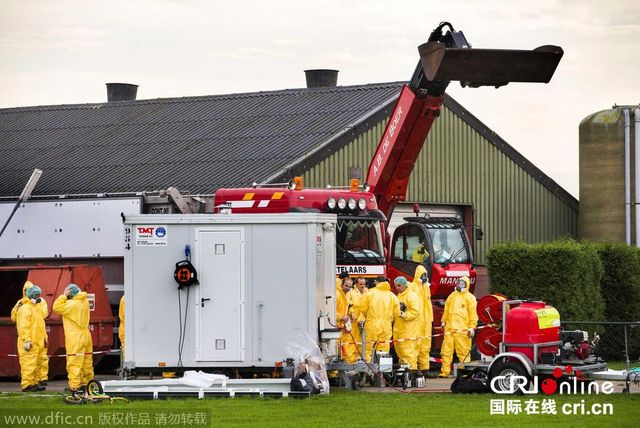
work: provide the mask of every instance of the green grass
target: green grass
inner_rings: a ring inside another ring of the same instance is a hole
[[[621,394],[590,396],[531,396],[521,397],[499,396],[491,394],[475,395],[454,395],[446,393],[412,394],[358,392],[334,389],[329,396],[319,396],[304,400],[243,398],[231,399],[208,399],[204,400],[182,399],[155,401],[134,401],[124,405],[107,404],[76,406],[65,405],[60,396],[32,397],[25,398],[19,394],[0,394],[0,426],[7,426],[2,417],[9,412],[19,411],[24,414],[62,411],[67,415],[94,414],[97,427],[98,412],[188,412],[207,411],[213,426],[233,426],[288,427],[311,426],[334,427],[338,426],[363,427],[393,426],[397,427],[430,426],[496,427],[505,426],[575,426],[580,428],[593,426],[620,427],[637,427],[640,420],[640,394]],[[540,402],[546,398],[555,399],[559,415],[490,415],[490,399],[523,400],[532,399]],[[565,403],[581,403],[582,399],[588,409],[592,403],[612,403],[614,414],[605,416],[584,415],[578,416],[561,414],[561,406]]]

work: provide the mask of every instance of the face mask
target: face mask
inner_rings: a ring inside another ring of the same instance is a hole
[[[38,299],[31,298],[30,301],[35,304],[39,304],[41,302],[41,298],[36,298]]]
[[[461,283],[458,283],[456,286],[456,291],[460,292],[464,290],[466,288],[465,284]]]
[[[428,283],[428,278],[426,274],[423,274],[420,279],[422,280],[420,281],[424,284]]]

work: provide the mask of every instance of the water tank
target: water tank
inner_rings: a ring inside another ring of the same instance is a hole
[[[534,353],[532,345],[559,341],[560,325],[560,317],[558,311],[554,308],[538,301],[539,302],[523,302],[518,306],[509,310],[504,328],[504,339],[508,352],[518,352],[524,354],[532,361],[534,361]],[[538,348],[538,360],[543,352],[547,352],[556,353],[558,349],[557,345]]]
[[[583,119],[579,127],[579,238],[583,240],[618,242],[625,242],[625,124],[624,109],[630,110],[631,133],[631,159],[633,159],[634,134],[633,129],[633,109],[638,106],[615,106],[611,109],[601,111],[592,114]],[[631,172],[631,192],[633,204],[633,160]],[[632,226],[634,221],[632,209]]]

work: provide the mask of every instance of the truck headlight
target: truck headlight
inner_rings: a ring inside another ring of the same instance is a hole
[[[364,210],[366,207],[366,203],[365,199],[359,199],[358,202],[358,207],[360,210]]]
[[[336,205],[336,199],[333,197],[329,197],[327,201],[327,205],[329,209],[335,209]]]
[[[342,210],[346,208],[347,204],[346,200],[344,198],[340,197],[337,202],[338,208]]]
[[[355,209],[357,205],[356,200],[352,198],[349,198],[348,202],[348,206],[350,210],[355,210]]]

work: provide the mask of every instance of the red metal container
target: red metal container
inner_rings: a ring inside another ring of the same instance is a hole
[[[9,354],[17,354],[16,344],[17,334],[15,324],[10,318],[10,312],[15,303],[21,298],[24,282],[28,280],[42,288],[41,297],[46,300],[50,314],[45,321],[49,339],[48,355],[61,355],[65,353],[64,333],[61,317],[52,311],[53,302],[61,294],[69,283],[74,283],[89,294],[91,307],[90,324],[94,351],[107,351],[113,346],[113,330],[114,322],[106,291],[101,268],[87,265],[67,265],[63,266],[22,266],[0,267],[0,376],[19,376],[20,372],[18,358],[5,356]],[[66,374],[66,359],[62,357],[54,357],[49,359],[49,377]],[[94,359],[94,366],[103,358],[104,354],[95,354]]]
[[[560,318],[559,314],[555,308],[548,306],[543,302],[523,302],[518,306],[509,310],[506,317],[505,332],[505,344],[509,352],[519,352],[525,355],[533,362],[533,347],[517,345],[531,345],[559,341],[560,325]],[[538,349],[538,359],[542,352],[558,352],[558,344],[553,346],[543,347]]]

